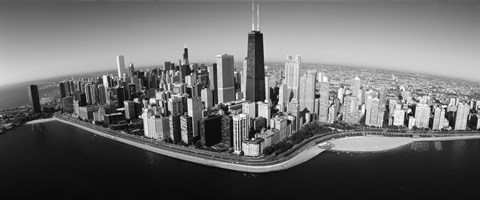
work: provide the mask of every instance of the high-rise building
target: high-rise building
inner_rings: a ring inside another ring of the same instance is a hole
[[[318,118],[320,122],[328,122],[328,113],[330,105],[329,100],[330,83],[328,82],[320,82],[320,95],[318,113]]]
[[[222,116],[220,115],[215,115],[204,118],[202,118],[199,122],[199,130],[200,140],[202,144],[208,147],[212,146],[221,142],[222,140]]]
[[[192,128],[193,137],[196,138],[199,136],[199,123],[198,123],[202,118],[202,114],[203,106],[200,98],[198,97],[194,97],[192,98],[188,98],[187,101],[187,106],[188,116],[190,116],[192,121]]]
[[[337,94],[337,98],[339,99],[341,104],[343,104],[344,100],[344,97],[345,89],[342,87],[341,86],[338,90]]]
[[[180,141],[182,139],[181,136],[181,127],[180,116],[182,115],[177,114],[173,114],[169,116],[169,123],[170,135],[170,139],[172,139],[172,141],[176,143]]]
[[[231,101],[235,101],[235,96],[234,75],[233,77],[234,71],[234,59],[233,55],[230,55],[224,54],[222,55],[217,55],[216,59],[217,59],[217,79],[218,89],[218,103],[226,103]],[[261,89],[265,90],[264,87]]]
[[[360,94],[361,90],[360,92],[361,81],[359,77],[355,77],[355,78],[351,80],[351,85],[352,95],[358,98],[361,98]]]
[[[281,84],[279,88],[279,95],[278,108],[280,112],[285,112],[286,110],[286,108],[289,102],[289,94],[288,89],[286,84]]]
[[[248,115],[244,114],[233,115],[233,144],[234,152],[238,154],[242,151],[242,142],[249,139],[250,122],[250,118]]]
[[[221,124],[222,134],[222,143],[223,143],[230,147],[233,147],[233,121],[231,116],[229,115],[223,115],[221,120],[222,126]]]
[[[123,76],[124,73],[125,75],[125,67],[124,56],[122,55],[120,55],[116,57],[117,59],[117,64],[118,76],[118,80],[122,80]]]
[[[270,126],[271,110],[271,103],[263,102],[257,102],[258,114],[259,117],[262,117],[266,119],[266,127],[268,127]]]
[[[300,77],[299,96],[299,100],[300,112],[304,113],[307,112],[313,113],[315,108],[314,105],[315,95],[316,75],[315,73],[307,73]]]
[[[295,96],[289,103],[287,109],[288,112],[294,116],[295,116],[294,131],[299,130],[301,125],[303,125],[303,122],[300,116],[300,114],[299,105],[297,100]]]
[[[203,88],[201,92],[201,97],[203,104],[204,102],[205,108],[209,108],[213,107],[214,103],[213,97],[213,93],[211,89],[209,88]]]
[[[417,126],[417,128],[428,128],[429,126],[430,112],[430,108],[428,105],[419,103],[419,104],[416,105],[415,114],[415,126]]]
[[[66,89],[65,91],[66,87],[66,82],[63,81],[59,83],[60,92],[61,98],[68,96],[66,94]]]
[[[92,103],[92,95],[91,90],[92,92],[91,87],[92,87],[91,83],[85,83],[85,92],[84,90],[86,97],[86,101],[87,105],[93,104]]]
[[[370,124],[368,124],[377,127],[381,127],[381,123],[380,125],[378,118],[379,120],[379,99],[375,97],[375,98],[372,99],[371,104],[371,112],[370,121],[369,119]]]
[[[106,95],[106,90],[103,84],[100,84],[96,87],[98,87],[98,96],[99,100],[98,98],[100,104],[104,104],[108,101],[105,100],[107,100]]]
[[[293,57],[288,55],[287,58],[285,65],[285,81],[289,92],[288,96],[290,101],[292,97],[294,97],[298,99],[299,97],[300,75],[301,58],[298,54],[293,60]]]
[[[128,69],[127,73],[130,78],[134,76],[135,69],[133,63],[130,63]]]
[[[213,94],[213,105],[219,104],[218,103],[218,96],[217,73],[217,65],[218,64],[214,63],[212,65],[207,67],[207,69],[209,76],[209,87]]]
[[[455,120],[455,130],[466,130],[467,121],[470,110],[470,108],[468,104],[460,103],[458,103],[458,107]]]
[[[358,98],[354,96],[347,96],[345,97],[344,98],[344,120],[345,122],[354,123],[358,123],[358,114],[359,116],[358,107]]]
[[[393,114],[394,118],[393,125],[398,126],[404,126],[405,116],[405,110],[399,109],[398,109],[394,111],[394,116]]]
[[[66,96],[68,97],[63,97],[62,100],[62,107],[63,112],[65,112],[72,113],[74,111],[73,102],[73,97],[71,96]]]
[[[416,121],[415,117],[411,116],[410,115],[408,122],[408,129],[412,129],[415,125],[415,121]]]
[[[247,65],[246,74],[247,78],[246,85],[246,89],[245,100],[256,102],[265,100],[265,81],[264,79],[265,75],[264,54],[263,39],[263,35],[259,29],[259,23],[257,23],[257,28],[255,31],[253,20],[252,22],[252,31],[248,34],[247,57]],[[259,16],[257,11],[257,20]]]
[[[443,127],[443,120],[445,117],[445,115],[444,108],[438,107],[436,107],[434,111],[434,116],[433,121],[432,130],[441,130]],[[443,114],[442,116],[442,112],[443,110]]]
[[[169,99],[168,100],[168,112],[173,115],[180,115],[184,113],[185,112],[183,108],[184,108],[183,105],[182,99],[177,97],[173,97]]]
[[[193,143],[193,126],[192,117],[187,115],[188,114],[185,114],[180,117],[181,131],[181,136],[182,140],[184,143],[189,145]]]
[[[130,119],[128,120],[134,119],[136,118],[135,103],[133,101],[127,100],[128,101],[124,101],[125,113],[125,114],[126,119]]]

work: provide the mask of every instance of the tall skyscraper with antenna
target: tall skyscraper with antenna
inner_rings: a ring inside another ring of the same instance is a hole
[[[257,3],[257,26],[255,30],[254,20],[255,8],[253,1],[252,2],[252,31],[248,35],[247,55],[246,62],[247,60],[246,71],[246,79],[247,77],[246,85],[246,89],[245,100],[254,102],[261,101],[263,102],[265,99],[265,81],[264,58],[263,39],[263,35],[259,29],[259,7]]]
[[[118,57],[117,55],[117,65],[118,75],[118,79],[121,80],[123,76],[123,75],[125,72],[125,66],[124,57],[123,55],[119,55]]]

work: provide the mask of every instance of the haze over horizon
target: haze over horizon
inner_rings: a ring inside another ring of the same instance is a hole
[[[0,78],[0,85],[94,71],[111,70],[116,68],[115,55],[124,55],[126,64],[132,62],[137,66],[162,65],[163,61],[177,62],[181,57],[184,44],[188,45],[191,63],[214,63],[216,54],[233,54],[236,63],[246,58],[247,34],[251,29],[251,1],[220,2],[216,1],[199,1],[109,2],[105,1],[83,2],[43,1],[0,1]],[[287,55],[301,55],[304,62],[369,67],[388,70],[416,72],[478,81],[480,46],[480,1],[442,2],[350,1],[333,2],[329,1],[284,1],[280,2],[256,1],[260,6],[260,30],[264,33],[265,62],[283,62]]]

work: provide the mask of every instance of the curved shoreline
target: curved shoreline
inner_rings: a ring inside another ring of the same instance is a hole
[[[113,136],[78,124],[54,117],[53,119],[57,120],[57,121],[71,125],[90,132],[97,135],[102,136],[106,138],[111,139],[140,148],[156,153],[178,159],[204,165],[237,171],[243,172],[256,173],[264,173],[283,170],[290,168],[305,162],[316,156],[326,150],[319,148],[315,145],[311,146],[314,147],[302,151],[295,156],[282,162],[270,165],[247,165],[225,162],[193,156],[185,154],[175,152],[159,148],[136,142],[122,138]],[[309,143],[313,143],[316,141],[312,141]]]
[[[319,147],[319,143],[327,141],[335,145],[339,141],[353,140],[360,137],[370,139],[381,140],[382,143],[386,140],[397,139],[397,141],[384,146],[375,148],[375,146],[365,150],[352,149],[349,144],[350,149],[345,148],[341,149],[334,147],[328,150],[336,151],[357,152],[368,152],[385,151],[409,144],[416,141],[440,141],[453,140],[476,139],[480,139],[480,135],[432,137],[415,138],[409,137],[390,137],[374,135],[368,136],[349,136],[348,133],[336,133],[336,134],[320,136],[307,142],[286,156],[277,160],[252,163],[247,160],[243,163],[231,162],[213,159],[177,152],[163,148],[154,147],[147,144],[132,140],[119,137],[72,122],[56,117],[34,122],[39,123],[54,120],[74,126],[97,135],[114,140],[166,156],[203,165],[215,167],[242,172],[257,173],[266,173],[288,169],[303,163],[327,150]],[[339,136],[342,138],[335,138],[335,136]]]

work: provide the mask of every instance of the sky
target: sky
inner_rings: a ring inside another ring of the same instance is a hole
[[[234,55],[235,62],[241,62],[247,55],[247,35],[251,28],[251,0],[223,1],[204,1],[200,0],[182,1],[110,1],[0,0],[0,85],[79,73],[116,69],[116,55],[124,55],[126,64],[132,62],[136,66],[161,66],[165,60],[178,62],[182,55],[184,44],[188,46],[191,63],[214,63],[216,55],[225,53]],[[260,29],[264,36],[265,62],[283,62],[288,55],[301,55],[303,63],[312,63],[370,67],[399,71],[417,72],[480,81],[480,1],[416,1],[412,0],[342,1],[307,1],[297,0],[276,2],[269,0],[256,0],[260,7]]]

